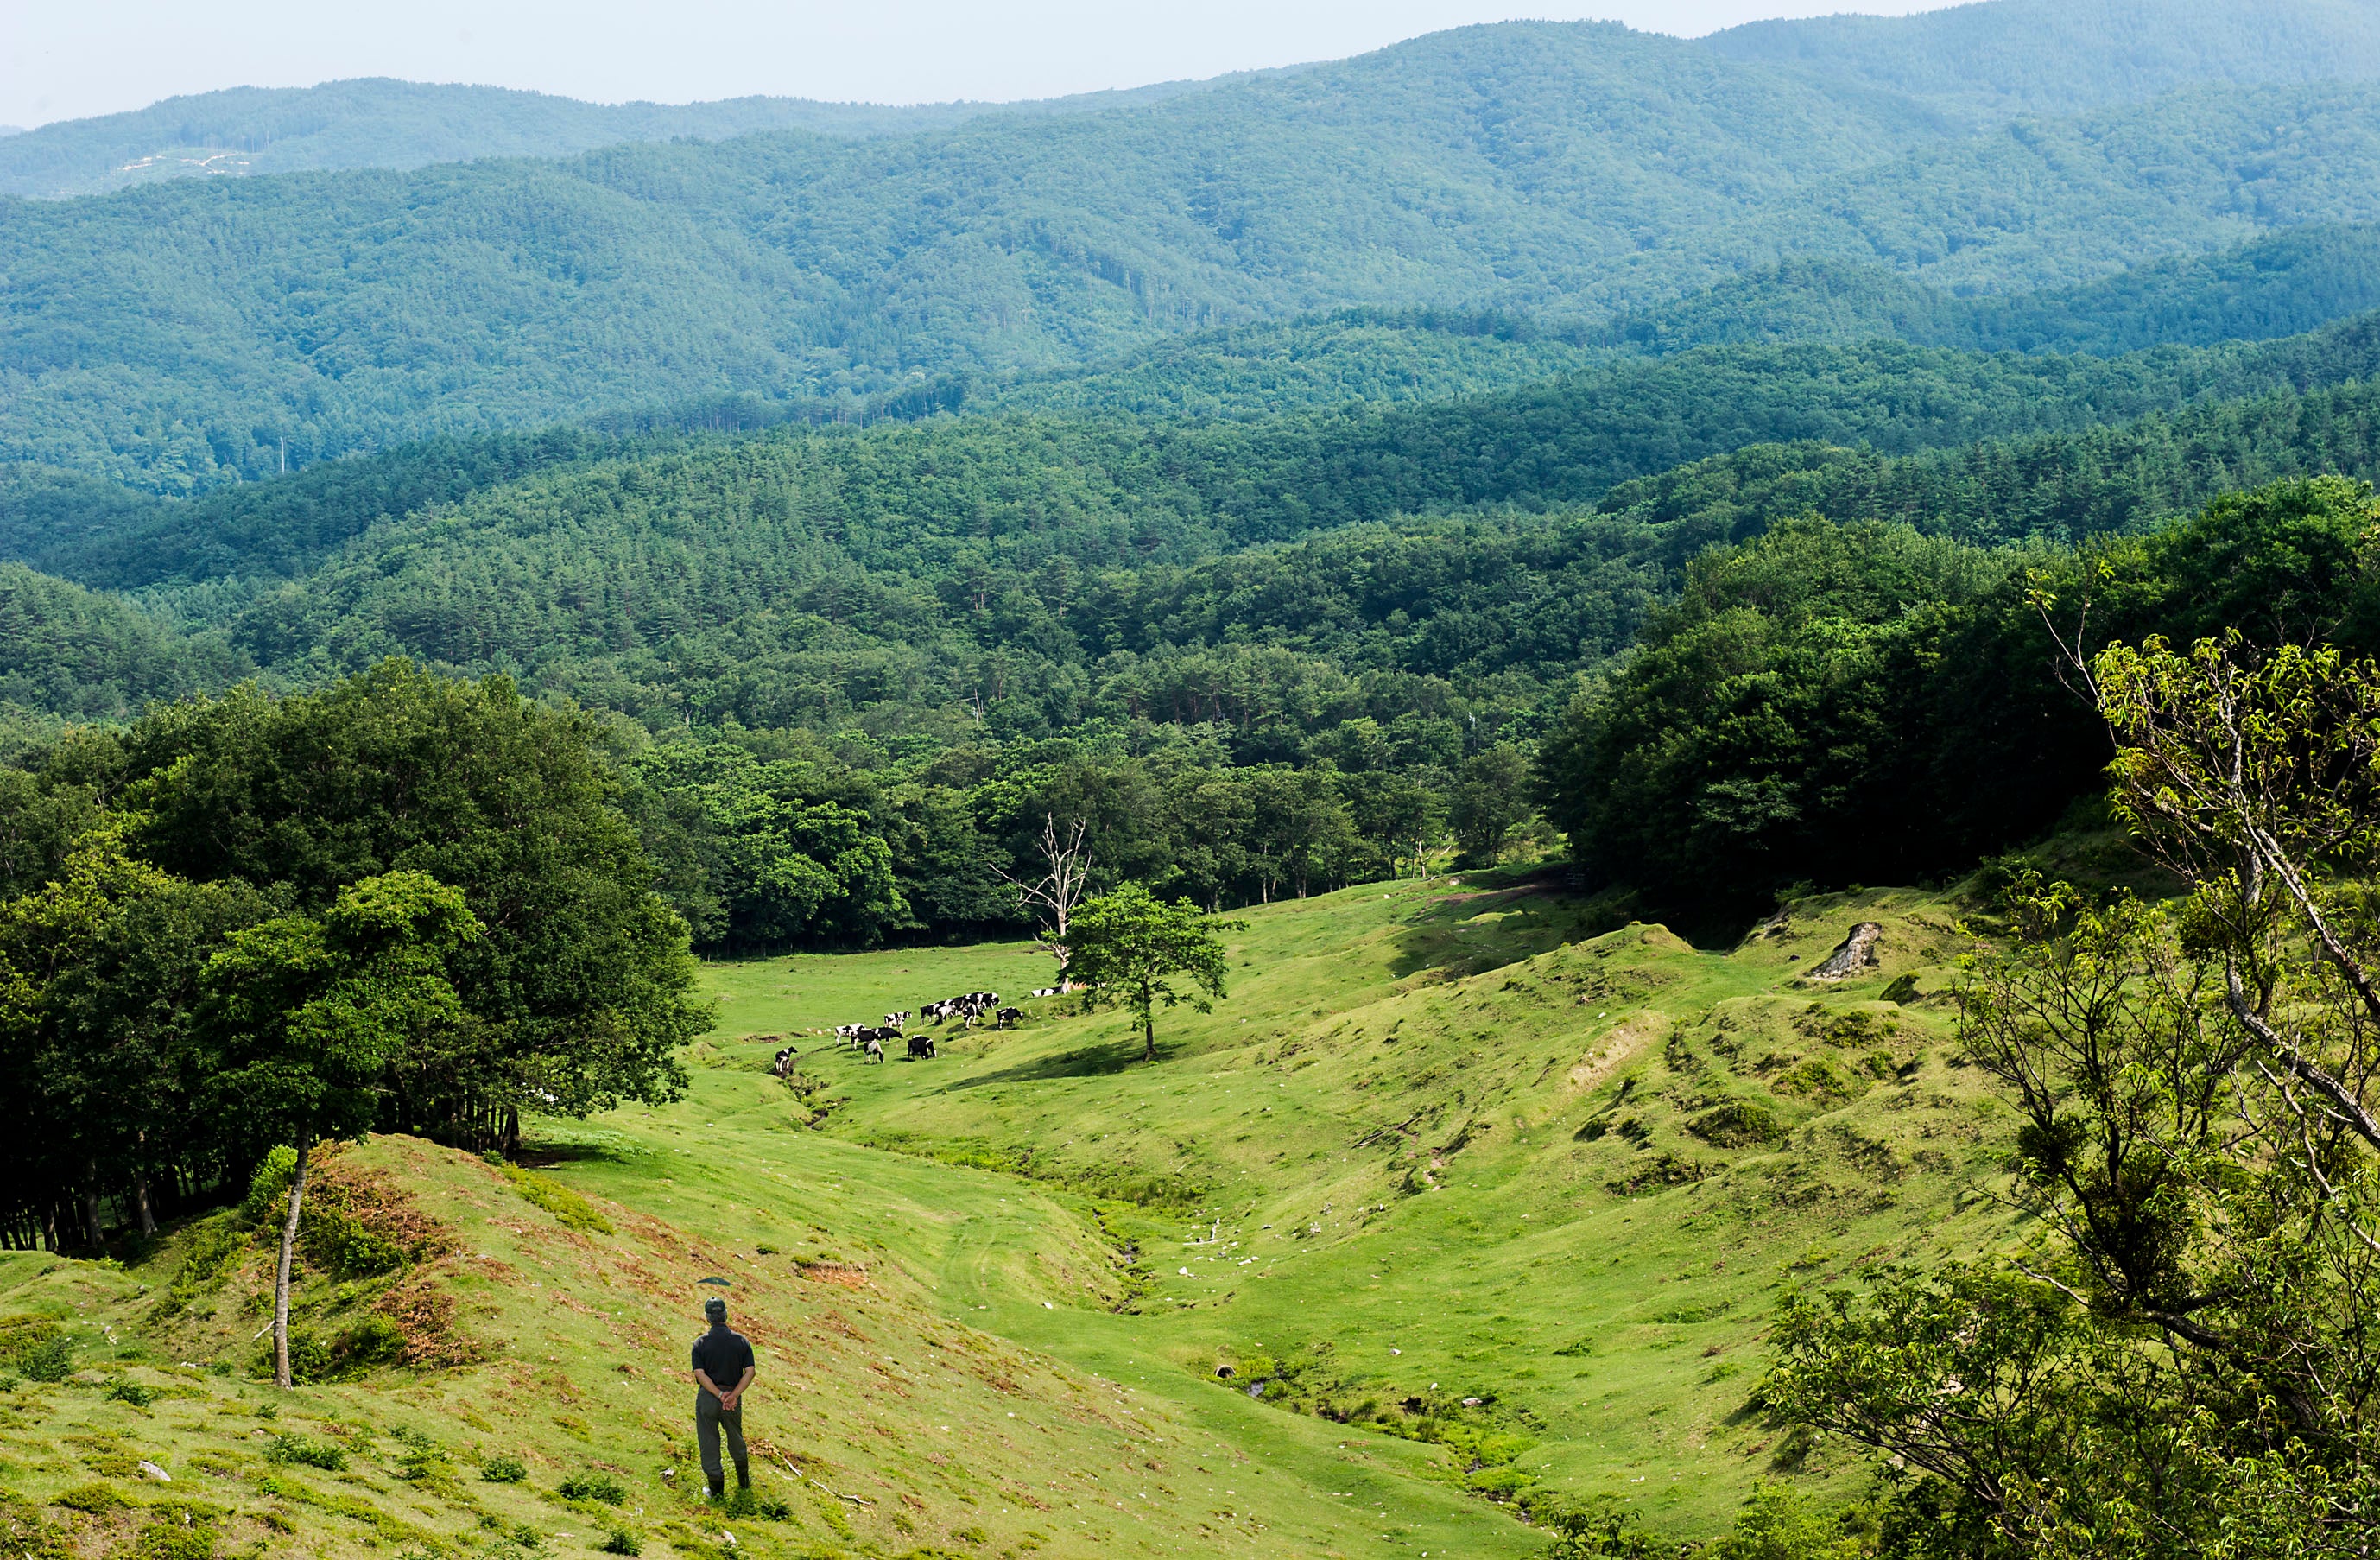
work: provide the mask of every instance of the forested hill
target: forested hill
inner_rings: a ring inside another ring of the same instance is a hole
[[[462,670],[503,669],[653,724],[833,725],[856,719],[934,723],[975,701],[1010,729],[1050,733],[1130,712],[1231,712],[1263,752],[1292,751],[1342,719],[1472,700],[1489,728],[1535,729],[1567,676],[1618,652],[1694,551],[1813,508],[1843,518],[1901,519],[1983,542],[2121,530],[2186,508],[2221,485],[2323,470],[2379,471],[2364,427],[2380,363],[2380,316],[2298,338],[2116,359],[1965,354],[1890,344],[1708,348],[1460,402],[1195,424],[988,417],[846,433],[794,429],[739,438],[621,440],[575,431],[424,445],[179,503],[128,500],[94,532],[72,481],[18,492],[0,534],[18,555],[86,586],[142,589],[206,648],[173,670],[127,671],[170,652],[152,620],[103,609],[62,585],[24,610],[62,615],[56,634],[28,627],[14,652],[20,705],[61,713],[136,707],[144,691],[254,665],[300,685],[399,652]]]
[[[1759,264],[1808,255],[1873,265],[1952,290],[2052,286],[2305,223],[2380,218],[2380,90],[2343,85],[2202,89],[2074,121],[2030,121],[1974,137],[1906,96],[1816,88],[1806,74],[1609,25],[1512,24],[1439,34],[1361,58],[1089,114],[988,116],[927,134],[859,140],[783,132],[719,143],[623,146],[563,164],[516,161],[238,180],[180,180],[94,199],[13,205],[0,226],[0,272],[10,277],[0,323],[0,457],[75,467],[164,492],[190,491],[303,462],[431,434],[514,427],[730,391],[847,399],[917,387],[936,376],[1071,369],[1184,332],[1344,307],[1498,309],[1579,316],[1658,303]]]
[[[790,130],[852,138],[913,134],[951,126],[988,113],[1026,116],[1075,113],[1157,101],[1208,83],[1183,82],[1014,104],[953,103],[906,107],[759,96],[681,105],[639,103],[607,104],[493,87],[358,79],[302,89],[238,88],[173,98],[136,111],[53,124],[6,138],[0,149],[0,194],[60,199],[183,177],[225,177],[369,167],[397,168],[493,157],[566,157],[613,144],[689,139],[714,140],[763,131]]]
[[[1852,15],[1755,22],[1716,32],[1703,43],[1728,57],[1801,68],[1840,89],[1852,83],[1913,98],[1983,124],[2022,115],[2066,115],[2203,83],[2309,82],[2380,77],[2380,38],[2368,7],[2347,0],[1991,0],[1894,18]]]
[[[779,128],[852,138],[924,133],[987,115],[1072,114],[1154,102],[1217,84],[1192,80],[1018,104],[946,103],[906,107],[759,97],[686,104],[602,104],[506,89],[361,78],[302,89],[239,88],[169,99],[140,110],[42,126],[0,147],[0,193],[57,199],[179,177],[219,177],[369,167],[399,168],[492,157],[565,157],[614,144],[686,138],[713,140]],[[1734,60],[1795,68],[1819,91],[1863,89],[1910,100],[1982,126],[2022,114],[2071,115],[2194,84],[2302,83],[2380,77],[2380,37],[2358,7],[2310,0],[2171,0],[2150,6],[2138,0],[1992,0],[1906,18],[1840,17],[1756,23],[1715,33],[1697,45]]]
[[[1962,350],[2123,354],[2162,345],[2200,346],[2294,335],[2380,306],[2380,225],[2325,225],[2292,229],[2210,255],[2170,258],[2086,284],[2011,295],[1955,296],[1871,264],[1801,260],[1758,269],[1674,302],[1597,324],[1492,311],[1355,311],[1185,335],[1084,370],[995,379],[943,378],[877,403],[880,414],[914,417],[945,411],[1099,411],[1160,417],[1255,416],[1337,403],[1447,399],[1608,365],[1616,356],[1670,353],[1716,345],[1892,340]]]
[[[742,444],[624,439],[574,430],[427,444],[180,502],[97,502],[82,480],[23,477],[0,488],[0,552],[87,584],[126,590],[292,577],[387,521],[425,516],[440,548],[487,544],[448,516],[480,494],[541,472],[530,507],[575,530],[666,493],[682,526],[712,530],[747,512],[793,516],[810,540],[832,542],[872,568],[946,570],[976,562],[1066,557],[1091,568],[1195,558],[1354,523],[1501,506],[1538,509],[1592,503],[1615,485],[1753,444],[1808,440],[1900,454],[2023,433],[2081,430],[2190,403],[2337,384],[2380,373],[2380,315],[2364,315],[2301,337],[2207,348],[2166,347],[2119,358],[1969,353],[1887,342],[1707,347],[1658,359],[1632,358],[1503,393],[1435,403],[1322,408],[1255,420],[1165,421],[1102,415],[965,419],[860,431],[791,429]]]

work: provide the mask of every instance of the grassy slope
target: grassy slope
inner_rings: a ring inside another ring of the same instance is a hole
[[[1877,1001],[1889,980],[1910,971],[1938,991],[1955,942],[1946,904],[1908,893],[1814,902],[1786,930],[1718,955],[1639,926],[1580,944],[1582,908],[1534,892],[1471,896],[1406,886],[1386,896],[1377,887],[1257,910],[1234,949],[1234,995],[1212,1016],[1169,1015],[1161,1063],[1140,1067],[1120,1016],[1043,1017],[1015,1033],[966,1039],[937,1063],[867,1069],[833,1052],[806,1059],[829,1135],[1016,1164],[1058,1187],[1123,1176],[1169,1193],[1109,1226],[1141,1242],[1153,1282],[1124,1315],[995,1307],[987,1324],[1027,1345],[1094,1368],[1154,1355],[1175,1373],[1150,1379],[1188,1413],[1226,1395],[1210,1372],[1259,1353],[1309,1362],[1293,1395],[1342,1411],[1417,1396],[1491,1398],[1471,1419],[1537,1442],[1510,1468],[1572,1494],[1634,1500],[1662,1531],[1702,1537],[1720,1528],[1751,1480],[1780,1471],[1827,1472],[1742,1408],[1776,1286],[1840,1278],[1868,1261],[1992,1241],[1994,1221],[1958,1210],[1980,1166],[1989,1102],[1943,1054],[1944,1007]],[[918,955],[900,954],[714,969],[735,1028],[796,1029],[882,1009]],[[1765,1101],[1793,1135],[1776,1149],[1718,1150],[1682,1130],[1685,1118],[1730,1097]],[[1800,981],[1856,919],[1886,923],[1884,967],[1834,990]],[[1920,1064],[1908,1083],[1876,1080],[1864,1064],[1876,1054]],[[1357,1433],[1352,1446],[1376,1456],[1402,1443]]]
[[[770,1468],[763,1489],[793,1502],[793,1522],[731,1521],[742,1553],[1524,1554],[1544,1540],[1473,1488],[1517,1481],[1632,1500],[1664,1534],[1708,1535],[1756,1476],[1829,1469],[1742,1408],[1775,1286],[1841,1277],[1868,1259],[1995,1239],[1988,1217],[1957,1212],[1983,1150],[1980,1091],[1941,1059],[1942,1008],[1876,1002],[1887,979],[1922,965],[1930,987],[1951,941],[1943,904],[1910,894],[1814,904],[1786,931],[1722,955],[1635,926],[1583,942],[1585,908],[1546,894],[1399,886],[1263,908],[1236,943],[1234,994],[1214,1015],[1170,1014],[1157,1066],[1135,1065],[1121,1018],[1040,1015],[1021,1030],[959,1039],[939,1062],[871,1066],[807,1038],[799,1091],[762,1073],[777,1042],[724,1038],[820,1027],[988,982],[1014,992],[1047,977],[1028,948],[917,950],[717,967],[723,1038],[700,1049],[690,1100],[552,1134],[552,1176],[591,1197],[617,1232],[572,1233],[480,1163],[409,1141],[376,1140],[348,1162],[392,1176],[456,1237],[434,1280],[459,1298],[458,1329],[504,1363],[310,1387],[263,1421],[268,1388],[196,1367],[254,1359],[262,1249],[175,1320],[152,1310],[179,1261],[176,1244],[130,1272],[30,1255],[0,1259],[0,1311],[71,1318],[94,1376],[0,1396],[0,1485],[44,1503],[103,1469],[132,1498],[189,1495],[223,1509],[225,1542],[334,1554],[501,1544],[522,1523],[580,1554],[616,1518],[647,1535],[646,1554],[718,1553],[717,1526],[658,1477],[690,1465],[676,1366],[703,1276],[722,1275],[765,1362],[752,1427],[808,1476]],[[1766,1099],[1793,1135],[1777,1149],[1718,1150],[1680,1129],[1685,1116],[1730,1096]],[[1886,921],[1885,967],[1840,990],[1796,982],[1860,915]],[[1356,1408],[1426,1399],[1463,1452],[1279,1407]],[[266,1465],[261,1432],[295,1427],[355,1449],[346,1475]],[[565,1474],[613,1468],[631,1487],[625,1517],[552,1493]],[[88,1554],[159,1511],[86,1515],[47,1507]],[[308,1323],[332,1329],[371,1298],[317,1277],[304,1290]],[[453,1474],[410,1484],[395,1476],[408,1430],[443,1446]],[[480,1482],[478,1460],[510,1449],[530,1464],[527,1487]],[[119,1372],[169,1393],[144,1411],[98,1390]],[[1873,1052],[1923,1062],[1908,1085],[1854,1070]],[[1264,1402],[1214,1380],[1220,1361],[1274,1380]],[[802,1274],[820,1257],[868,1268],[863,1289]],[[166,1465],[170,1488],[123,1476],[128,1452]],[[1795,1074],[1856,1097],[1776,1092]]]

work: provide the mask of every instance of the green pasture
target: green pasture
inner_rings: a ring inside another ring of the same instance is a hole
[[[1701,950],[1527,881],[1364,888],[1245,912],[1224,1003],[1160,1016],[1160,1060],[1146,1066],[1122,1016],[1041,1000],[1020,1027],[951,1035],[937,1060],[869,1065],[816,1031],[979,986],[1014,995],[1050,980],[1048,957],[1023,945],[752,960],[706,969],[722,1021],[692,1053],[686,1099],[532,1131],[533,1183],[413,1140],[376,1139],[346,1160],[453,1237],[424,1269],[378,1280],[306,1275],[298,1322],[328,1336],[411,1284],[445,1297],[478,1364],[367,1370],[282,1397],[259,1381],[271,1251],[251,1233],[213,1280],[188,1277],[215,1216],[128,1265],[0,1256],[0,1314],[51,1321],[74,1340],[75,1374],[0,1390],[0,1511],[29,1554],[129,1553],[160,1528],[201,1528],[218,1554],[588,1554],[625,1530],[650,1555],[999,1554],[1524,1555],[1546,1547],[1524,1505],[1544,1495],[1627,1505],[1664,1541],[1716,1534],[1757,1480],[1843,1490],[1862,1475],[1840,1452],[1784,1432],[1750,1405],[1764,1322],[1781,1285],[1852,1282],[1869,1263],[1990,1246],[2005,1234],[1971,1189],[1989,1170],[1995,1105],[1947,1055],[1943,984],[1959,940],[1938,897],[1884,892],[1811,902],[1732,950]],[[763,1362],[748,1415],[773,1516],[721,1517],[696,1499],[681,1353],[710,1293],[726,1293]],[[1803,977],[1858,919],[1883,922],[1882,964],[1835,986]],[[285,1458],[287,1437],[345,1453],[337,1469]],[[490,1482],[482,1466],[508,1455],[527,1478]],[[801,1050],[789,1082],[768,1070],[786,1042]],[[570,1480],[616,1479],[617,1506]],[[1766,1122],[1755,1139],[1710,1127],[1718,1120]]]

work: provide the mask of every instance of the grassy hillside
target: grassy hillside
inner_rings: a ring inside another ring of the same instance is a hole
[[[1159,1065],[1137,1066],[1117,1018],[1037,1013],[1021,1030],[954,1039],[938,1062],[871,1066],[801,1030],[990,980],[1014,987],[1042,966],[1023,948],[946,949],[716,967],[722,1036],[699,1047],[688,1101],[548,1130],[528,1178],[407,1140],[377,1140],[333,1160],[321,1196],[409,1246],[410,1264],[377,1278],[309,1269],[297,1329],[350,1359],[347,1374],[280,1399],[253,1377],[269,1250],[218,1213],[123,1267],[17,1253],[0,1259],[0,1316],[64,1329],[76,1371],[55,1384],[18,1378],[0,1431],[5,1518],[28,1552],[195,1523],[235,1548],[446,1553],[525,1540],[579,1554],[624,1528],[652,1555],[739,1554],[1525,1554],[1544,1543],[1521,1517],[1608,1494],[1666,1539],[1719,1531],[1755,1478],[1842,1488],[1852,1470],[1746,1408],[1763,1315],[1780,1285],[1842,1282],[1873,1261],[1997,1240],[1994,1218],[1966,1202],[1986,1164],[1992,1113],[1941,1048],[1949,905],[1906,893],[1812,902],[1733,951],[1703,953],[1643,925],[1593,936],[1595,909],[1540,889],[1448,884],[1366,889],[1258,909],[1232,952],[1236,991],[1211,1017],[1167,1016]],[[766,1513],[718,1518],[694,1504],[678,1358],[706,1278],[720,1278],[763,1360],[750,1414]],[[1884,921],[1883,965],[1837,987],[1800,980],[1858,917]],[[373,1363],[374,1314],[421,1366]],[[764,1075],[783,1035],[804,1051],[792,1088]],[[519,1457],[524,1482],[489,1482],[486,1462]]]
[[[1437,1474],[1490,1498],[1631,1501],[1665,1537],[1721,1530],[1751,1481],[1786,1470],[1820,1479],[1840,1472],[1744,1408],[1762,1317],[1779,1283],[1829,1281],[1878,1260],[1992,1241],[1992,1220],[1961,1201],[1983,1165],[1988,1108],[1940,1049],[1949,906],[1916,894],[1815,901],[1734,951],[1704,953],[1642,925],[1589,938],[1593,909],[1528,885],[1488,891],[1374,887],[1255,911],[1233,953],[1235,993],[1213,1016],[1167,1015],[1160,1065],[1138,1066],[1121,1018],[1062,1017],[1045,1003],[1024,1029],[957,1041],[940,1061],[866,1069],[838,1051],[805,1054],[802,1105],[825,1135],[931,1159],[1010,1167],[1045,1187],[1135,1197],[1109,1225],[1139,1239],[1145,1277],[1124,1311],[1067,1317],[994,1308],[1013,1335],[1079,1363],[1160,1353],[1171,1371],[1150,1383],[1185,1407],[1245,1387],[1249,1368],[1275,1383],[1262,1401],[1344,1420],[1367,1456],[1379,1456],[1431,1417],[1461,1455]],[[779,1033],[867,1014],[926,979],[963,989],[962,960],[930,971],[906,953],[719,968],[728,1029]],[[1883,966],[1835,989],[1799,980],[1864,916],[1887,925]]]

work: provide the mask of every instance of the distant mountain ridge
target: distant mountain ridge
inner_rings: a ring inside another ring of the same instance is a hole
[[[1986,0],[1902,17],[1844,15],[1750,23],[1711,34],[1702,45],[1732,59],[1802,70],[1836,91],[1858,85],[1926,103],[1978,127],[2024,115],[2065,116],[2147,99],[2191,85],[2294,85],[2380,78],[2380,11],[2360,0]]]
[[[1127,109],[1280,72],[1257,71],[1019,103],[941,103],[905,107],[759,96],[684,104],[602,104],[515,89],[362,78],[299,89],[240,88],[175,97],[136,111],[61,122],[18,133],[0,128],[0,193],[48,199],[93,194],[172,177],[418,166],[494,157],[563,158],[618,144],[795,130],[846,140],[922,134],[989,116],[1033,117]],[[1962,129],[1977,129],[2022,115],[2074,116],[2196,84],[2252,85],[2380,79],[2380,18],[2357,0],[1989,0],[1907,17],[1840,16],[1750,23],[1701,38],[1690,45],[1733,61],[1791,70],[1831,97],[1890,99]]]
[[[1973,134],[1942,109],[1849,70],[1828,86],[1803,56],[1775,65],[1613,24],[1509,23],[1445,31],[1354,59],[1072,112],[993,112],[908,135],[772,130],[718,141],[611,145],[565,162],[522,157],[252,178],[166,180],[94,199],[0,204],[0,459],[76,468],[161,493],[197,492],[300,464],[441,433],[465,435],[741,396],[808,402],[811,415],[855,416],[905,396],[933,408],[937,381],[1063,375],[1200,330],[1281,322],[1339,310],[1503,311],[1589,323],[1660,308],[1760,268],[1813,262],[1827,277],[1781,280],[1763,308],[1935,309],[1895,287],[1955,297],[2070,286],[2170,257],[2228,249],[2288,228],[2380,221],[2380,87],[2360,82],[2194,86],[2073,119],[2026,118]],[[2185,57],[2237,62],[2244,7],[2201,3],[2176,14],[2216,40]],[[2037,0],[1998,0],[1973,12],[2014,29],[2040,19]],[[1475,371],[1447,359],[1415,382],[1462,389]],[[2272,68],[2304,74],[2303,27]],[[2120,40],[2143,8],[2100,6]],[[2326,17],[2322,0],[2290,0],[2277,15]],[[1172,392],[1145,383],[1136,404],[1163,408]],[[1347,382],[1369,398],[1381,383],[1366,368]],[[1328,376],[1281,392],[1306,404]]]
[[[716,140],[785,129],[850,140],[921,133],[989,115],[1028,116],[1084,113],[1153,102],[1253,75],[1245,74],[1012,104],[956,102],[908,106],[755,96],[686,104],[601,104],[513,89],[362,77],[298,89],[238,88],[170,98],[140,110],[52,124],[21,132],[0,156],[0,193],[48,200],[96,194],[164,178],[208,174],[263,175],[376,167],[400,169],[494,157],[562,158],[617,144],[686,140]]]

